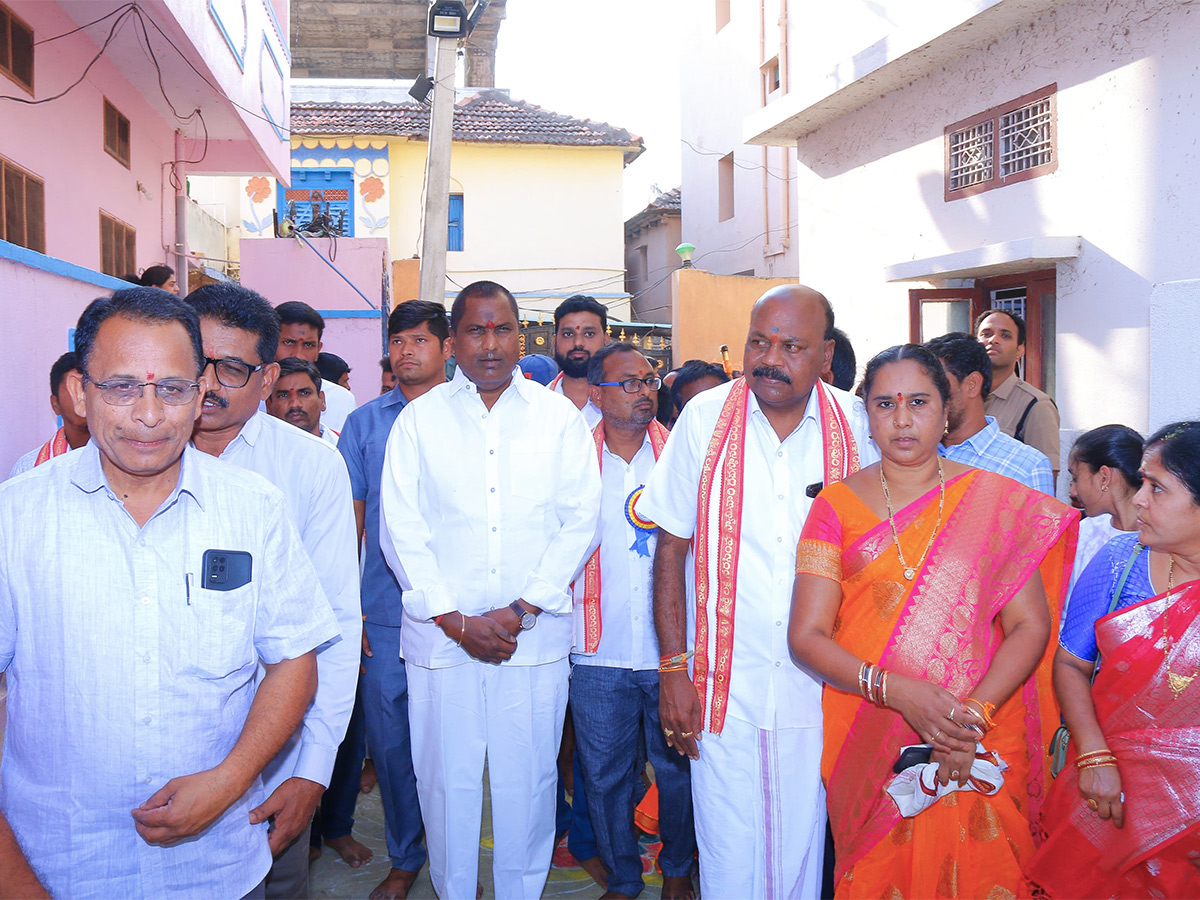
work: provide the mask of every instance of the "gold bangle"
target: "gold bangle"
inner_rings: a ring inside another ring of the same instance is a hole
[[[659,673],[664,673],[682,671],[686,672],[688,668],[686,664],[681,665],[671,666],[661,666],[657,669]]]
[[[1081,771],[1092,768],[1107,767],[1117,767],[1117,762],[1115,760],[1090,760],[1081,765],[1077,765],[1077,768]]]
[[[1077,760],[1080,761],[1099,756],[1112,756],[1114,755],[1111,750],[1106,748],[1086,753],[1082,753],[1077,756]]]
[[[456,644],[461,648],[463,639],[465,638],[465,614],[460,612],[460,636]]]

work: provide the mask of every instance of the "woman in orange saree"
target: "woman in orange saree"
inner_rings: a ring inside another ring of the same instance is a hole
[[[1072,737],[1066,766],[1055,781],[1045,809],[1049,835],[1027,869],[1031,881],[1041,893],[1053,898],[1200,897],[1200,684],[1194,683],[1200,673],[1200,421],[1168,425],[1147,441],[1142,463],[1143,485],[1134,497],[1139,535],[1117,536],[1104,547],[1081,576],[1067,614],[1054,667],[1055,687]]]
[[[937,446],[943,430],[948,389],[938,361],[921,348],[908,345],[885,351],[869,363],[863,391],[882,462],[824,490],[812,508],[800,542],[789,639],[796,660],[825,680],[823,773],[836,849],[835,881],[837,898],[1009,897],[1026,895],[1021,868],[1032,854],[1045,781],[1045,745],[1058,722],[1051,695],[1047,649],[1073,556],[1078,514],[1060,503],[1007,478],[938,459]],[[938,800],[906,818],[887,791],[903,746],[931,744]],[[977,742],[1007,765],[1002,786],[992,797],[971,788]]]

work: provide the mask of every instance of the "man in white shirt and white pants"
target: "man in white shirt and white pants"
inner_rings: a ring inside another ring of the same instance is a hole
[[[638,514],[658,524],[653,586],[656,629],[663,657],[694,651],[690,669],[660,673],[660,719],[667,741],[692,759],[691,774],[702,896],[713,898],[793,897],[814,900],[820,894],[826,814],[819,769],[822,751],[821,684],[792,662],[787,635],[797,542],[811,503],[823,485],[840,479],[878,458],[869,441],[865,408],[852,395],[823,385],[818,376],[832,355],[833,310],[822,295],[801,285],[784,285],[764,293],[752,311],[744,358],[746,377],[699,394],[686,405],[638,502]]]
[[[472,900],[476,894],[484,761],[488,762],[494,839],[494,895],[502,900],[540,896],[548,873],[555,835],[556,761],[566,702],[572,629],[570,584],[584,562],[598,519],[600,480],[593,441],[572,402],[523,378],[515,367],[519,355],[517,306],[510,292],[494,282],[474,282],[458,294],[450,314],[458,370],[454,379],[413,400],[400,414],[389,437],[381,483],[381,545],[405,595],[401,648],[407,665],[413,762],[425,822],[432,882],[441,900]]]

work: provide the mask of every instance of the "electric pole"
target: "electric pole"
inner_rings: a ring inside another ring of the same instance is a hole
[[[455,101],[455,77],[457,46],[457,38],[436,37],[434,83],[428,140],[423,231],[421,247],[420,298],[445,304],[450,173],[453,116]]]

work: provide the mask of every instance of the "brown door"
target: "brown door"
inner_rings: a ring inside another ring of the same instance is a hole
[[[958,288],[954,289],[909,289],[910,311],[910,343],[922,343],[943,334],[959,331],[971,334],[973,322],[983,309],[984,294],[977,288]]]
[[[1023,364],[1018,371],[1026,381],[1053,396],[1055,392],[1055,304],[1056,292],[1055,271],[1051,269],[976,280],[976,289],[982,292],[984,309],[1002,309],[1020,315],[1026,324],[1026,351]]]

